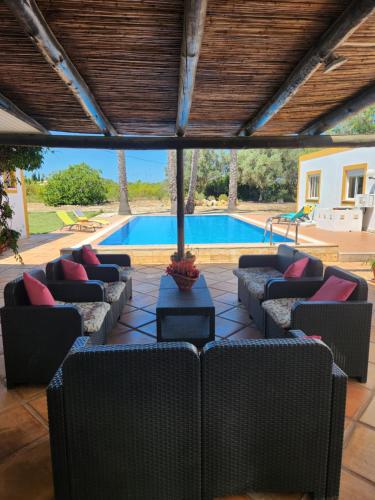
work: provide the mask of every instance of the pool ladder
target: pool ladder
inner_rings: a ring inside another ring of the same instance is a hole
[[[269,231],[270,235],[269,240],[270,245],[273,245],[273,225],[272,218],[268,218],[270,219],[267,219],[265,224],[263,238],[263,243],[265,242],[267,235],[267,231],[268,231],[267,227],[269,227]],[[295,245],[299,244],[298,240],[299,232],[299,222],[296,222],[295,227]],[[286,236],[287,238],[289,233],[290,228],[290,224],[289,223],[287,229],[285,237]]]

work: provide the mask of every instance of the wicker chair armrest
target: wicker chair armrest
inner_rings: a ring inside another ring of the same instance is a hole
[[[100,302],[104,301],[105,292],[103,283],[100,281],[89,280],[91,281],[78,281],[63,280],[59,281],[49,281],[47,284],[49,289],[56,300],[67,302]]]
[[[21,336],[27,335],[30,329],[37,331],[39,336],[56,337],[56,341],[59,342],[60,337],[66,338],[71,338],[70,346],[77,337],[83,335],[83,323],[82,318],[77,308],[71,305],[41,306],[34,306],[29,305],[25,306],[8,306],[1,309],[1,319],[3,327],[4,337],[8,330],[15,332]]]
[[[323,279],[315,278],[299,278],[293,279],[277,278],[273,278],[268,281],[265,287],[265,291],[264,300],[291,297],[310,297],[323,285]]]
[[[242,255],[239,259],[239,268],[262,267],[268,267],[277,268],[277,256],[273,254],[269,255]]]
[[[344,430],[345,410],[347,383],[347,376],[334,362],[332,369],[332,404],[330,440],[329,444],[328,457],[327,486],[326,498],[338,498],[340,481]]]
[[[132,266],[131,265],[131,259],[129,255],[125,254],[96,254],[98,258],[102,264],[115,264],[119,266],[128,267]]]
[[[84,266],[88,276],[89,280],[100,280],[104,282],[115,282],[120,280],[120,271],[119,267],[115,264],[111,264],[89,265],[85,264]]]
[[[372,308],[372,304],[368,302],[352,301],[354,302],[337,302],[339,301],[325,302],[299,301],[292,307],[291,322],[291,329],[302,329],[308,336],[316,333],[321,334],[325,334],[325,338],[329,338],[339,330],[343,336],[347,331],[347,334],[352,336],[354,331],[358,341],[361,334],[368,336],[370,331]]]

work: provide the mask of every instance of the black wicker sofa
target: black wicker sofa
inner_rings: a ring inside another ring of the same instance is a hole
[[[269,298],[267,294],[272,287],[272,280],[278,279],[278,287],[287,286],[288,282],[295,279],[283,279],[283,274],[290,264],[305,257],[309,258],[308,264],[304,272],[304,277],[322,277],[323,273],[323,264],[319,259],[297,250],[287,245],[280,244],[278,248],[277,254],[267,255],[244,255],[240,257],[238,268],[233,271],[238,278],[238,298],[246,308],[259,329],[264,332],[264,312],[262,308],[262,302]]]
[[[93,337],[98,344],[105,343],[107,334],[110,330],[112,322],[110,307],[104,300],[104,287],[102,282],[95,281],[81,282],[73,281],[47,281],[44,271],[36,269],[29,273],[38,280],[47,285],[57,303],[55,306],[37,306],[31,305],[21,276],[10,282],[5,286],[4,293],[5,306],[0,310],[2,329],[7,386],[10,388],[18,384],[48,384],[69,350],[76,338],[84,335]]]
[[[289,339],[227,341],[207,343],[200,355],[192,344],[178,343],[96,346],[92,339],[79,339],[50,384],[47,391],[53,468],[56,500],[98,500],[104,498],[121,498],[125,500],[208,500],[229,495],[240,495],[250,491],[289,492],[310,492],[315,499],[338,498],[339,489],[347,376],[335,365],[329,348],[322,342],[305,338],[302,332],[291,332]]]
[[[367,378],[372,309],[372,303],[368,302],[368,284],[363,278],[334,266],[328,266],[325,271],[323,279],[309,278],[282,283],[275,280],[267,287],[266,298],[262,305],[265,312],[265,338],[283,338],[289,329],[301,329],[308,335],[318,335],[332,350],[335,361],[348,376],[357,378],[362,382],[366,382]],[[354,282],[358,285],[347,301],[333,301],[313,302],[307,300],[332,276]]]
[[[114,265],[100,264],[101,265],[84,266],[87,274],[90,280],[97,280],[103,283],[104,289],[104,301],[110,303],[111,313],[111,323],[109,326],[110,331],[114,327],[118,319],[122,312],[131,291],[131,279],[130,283],[120,280],[120,273],[118,267]],[[65,255],[47,263],[46,268],[47,281],[58,282],[64,282],[65,280],[61,260],[63,259],[75,262],[71,253]]]

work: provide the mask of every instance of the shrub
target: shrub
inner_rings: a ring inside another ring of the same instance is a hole
[[[156,199],[161,200],[168,197],[168,192],[167,187],[165,182],[149,183],[138,180],[138,181],[128,184],[128,191],[130,200],[141,199]]]
[[[219,194],[218,201],[227,202],[228,200],[228,195],[226,194],[221,194],[220,196]]]
[[[44,201],[44,197],[45,183],[32,180],[25,182],[26,188],[27,201],[32,202],[42,202]]]
[[[106,190],[106,197],[108,201],[119,201],[119,184],[113,180],[111,179],[103,179]]]
[[[92,168],[84,163],[69,166],[66,170],[57,172],[49,177],[46,184],[44,192],[44,200],[47,205],[57,206],[60,205],[81,205],[100,204],[106,201],[106,187],[103,179],[99,171]]]

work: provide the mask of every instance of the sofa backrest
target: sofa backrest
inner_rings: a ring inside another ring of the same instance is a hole
[[[202,370],[202,498],[211,498],[249,491],[308,491],[324,490],[327,467],[327,453],[330,428],[332,369],[333,362],[331,352],[325,344],[312,340],[273,339],[269,340],[253,340],[214,342],[206,345],[201,356]]]
[[[293,248],[287,245],[281,244],[278,248],[276,261],[277,269],[282,273],[286,270],[289,265],[295,260],[294,256],[296,252],[297,251]]]
[[[71,474],[71,499],[77,500],[84,499],[115,498],[134,499],[147,498],[155,500],[180,500],[200,498],[200,466],[200,364],[197,350],[189,343],[161,343],[146,345],[121,346],[116,345],[86,347],[68,356],[63,366],[65,425],[68,463]]]
[[[72,254],[64,254],[64,255],[47,263],[46,268],[46,274],[47,280],[51,281],[55,281],[64,280],[64,275],[61,263],[62,258],[63,259],[73,261],[74,261]]]
[[[299,260],[303,258],[308,257],[309,261],[304,273],[305,278],[306,277],[322,277],[323,275],[323,264],[321,260],[307,253],[303,252],[301,252],[297,250],[294,255],[294,260]]]
[[[350,272],[335,266],[328,266],[325,271],[324,276],[324,282],[331,276],[335,276],[349,281],[353,281],[358,284],[356,288],[348,299],[350,301],[367,301],[368,297],[368,286],[366,280]]]
[[[23,276],[21,274],[20,276],[11,281],[7,283],[4,289],[4,302],[5,306],[17,306],[30,305],[30,303],[24,284]],[[33,270],[27,271],[29,274],[43,283],[46,283],[46,276],[43,270],[39,269],[31,269]]]

